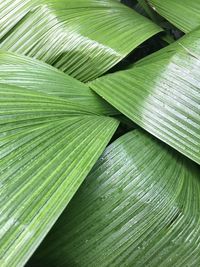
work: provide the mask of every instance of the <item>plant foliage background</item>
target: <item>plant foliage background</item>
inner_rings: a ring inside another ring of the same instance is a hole
[[[0,266],[54,267],[153,266],[192,266],[196,267],[200,265],[200,179],[199,175],[200,153],[200,1],[178,0],[123,0],[0,0]]]

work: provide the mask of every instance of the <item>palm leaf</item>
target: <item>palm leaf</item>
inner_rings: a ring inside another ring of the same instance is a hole
[[[136,64],[128,70],[105,76],[98,79],[90,84],[95,91],[132,120],[158,138],[165,142],[196,162],[200,164],[200,75],[199,71],[200,61],[200,29],[197,29],[184,37],[177,42],[164,49],[159,51]]]
[[[0,123],[1,127],[0,134],[0,224],[0,266],[23,266],[64,209],[110,140],[118,124],[116,120],[104,115],[110,112],[106,106],[103,112],[103,104],[86,86],[63,73],[38,61],[6,53],[0,53]]]
[[[71,101],[75,104],[80,104],[85,107],[86,110],[92,113],[110,115],[114,115],[119,113],[104,101],[87,86],[73,78],[54,68],[40,61],[32,59],[32,60],[28,57],[16,55],[16,54],[0,50],[0,83],[8,84],[47,94],[50,96],[53,96],[61,98],[64,100]]]
[[[103,0],[99,1],[93,0],[62,0],[58,1],[52,0],[6,0],[1,3],[0,16],[2,17],[0,21],[0,48],[27,55],[42,60],[83,81],[89,80],[99,76],[110,68],[122,59],[135,48],[144,41],[161,30],[158,26],[129,8],[116,1],[110,0]]]
[[[164,0],[166,1],[160,0],[148,0],[153,9],[181,30],[186,33],[190,31],[195,29],[196,27],[200,26],[200,0],[193,0],[195,1],[187,0]]]
[[[148,17],[157,24],[160,25],[161,21],[161,19],[162,19],[164,18],[160,18],[156,12],[154,11],[146,0],[137,0],[137,3],[138,1],[137,7],[145,13],[147,17]]]
[[[140,267],[149,266],[153,267],[162,266],[199,266],[200,262],[199,246],[200,236],[200,191],[199,168],[193,163],[163,144],[141,131],[136,130],[123,136],[108,147],[62,215],[27,266],[50,266],[79,266],[83,267],[104,266],[135,266]]]

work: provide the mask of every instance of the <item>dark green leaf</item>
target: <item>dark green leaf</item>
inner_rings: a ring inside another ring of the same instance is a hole
[[[109,266],[129,266],[142,267],[146,266],[157,267],[166,267],[199,266],[200,262],[199,246],[200,236],[200,189],[199,168],[195,164],[168,147],[141,131],[136,130],[123,136],[108,147],[84,183],[32,259],[27,266],[48,267],[57,266],[61,267],[74,266],[78,267]]]

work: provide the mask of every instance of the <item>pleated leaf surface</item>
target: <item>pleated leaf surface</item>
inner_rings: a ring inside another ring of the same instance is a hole
[[[196,29],[175,43],[161,50],[142,60],[127,70],[101,77],[90,84],[93,89],[115,107],[143,128],[196,162],[200,163],[200,63],[200,29]]]
[[[181,30],[186,33],[190,31],[195,29],[196,27],[200,26],[200,0],[165,0],[166,1],[160,0],[148,0],[149,4],[151,5],[153,9]]]
[[[62,98],[62,100],[72,101],[72,102],[85,107],[89,111],[95,114],[116,115],[118,112],[103,100],[87,86],[81,82],[67,75],[53,67],[38,60],[30,59],[29,57],[18,55],[15,53],[0,50],[0,83],[12,85],[25,88],[29,90],[35,91],[47,94],[51,96]]]
[[[58,1],[52,0],[4,0],[0,5],[0,48],[37,58],[48,63],[80,80],[85,81],[90,80],[102,74],[122,59],[135,48],[143,42],[161,30],[158,26],[134,11],[127,7],[117,1],[111,0],[103,0],[99,1],[95,0],[62,0]]]
[[[199,266],[200,262],[199,246],[200,242],[200,189],[199,166],[194,163],[148,134],[138,130],[134,130],[118,139],[107,148],[79,190],[27,266],[31,267],[36,266],[50,267],[57,266],[61,267],[74,266],[78,267],[109,266],[131,266],[140,267],[149,266],[153,267],[190,266]]]
[[[23,57],[16,56],[8,53],[6,62],[6,53],[0,55],[0,163],[0,266],[23,266],[55,222],[95,163],[110,140],[118,124],[116,120],[104,115],[108,113],[107,108],[103,112],[103,104],[93,93],[89,93],[88,87],[59,71],[34,60]],[[78,92],[82,90],[79,96],[80,101],[78,101]],[[8,64],[13,58],[13,65]],[[95,101],[98,106],[95,111]]]

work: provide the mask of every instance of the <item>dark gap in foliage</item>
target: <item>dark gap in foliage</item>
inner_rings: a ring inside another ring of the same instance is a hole
[[[117,139],[129,131],[124,126],[123,122],[122,124],[121,122],[113,136],[112,137],[109,143],[107,144],[109,145],[115,141]]]
[[[169,22],[168,21],[164,21],[162,26],[165,31],[165,33],[166,31],[168,35],[169,34],[174,40],[175,41],[181,38],[184,34],[184,33]]]
[[[173,25],[163,17],[151,8],[151,7],[148,2],[149,1],[146,1],[147,5],[153,14],[153,15],[152,19],[146,12],[143,8],[138,2],[139,1],[129,0],[121,0],[120,2],[125,5],[133,9],[137,12],[151,20],[165,30],[169,36],[171,36],[173,40],[177,40],[184,35],[184,33]]]
[[[115,133],[110,141],[108,145],[115,141],[117,139],[121,136],[129,132],[130,131],[140,127],[138,126],[128,118],[122,114],[115,116],[120,122],[120,124],[117,129]]]
[[[165,47],[167,44],[167,43],[159,37],[162,35],[158,34],[157,34],[141,44],[126,57],[107,72],[108,73],[113,73],[117,71],[127,69],[129,65],[134,63],[143,58]]]
[[[125,5],[131,8],[134,8],[137,3],[137,1],[131,0],[121,0],[120,2]]]
[[[125,5],[133,9],[138,13],[146,17],[152,21],[156,24],[158,24],[164,31],[152,37],[148,40],[143,43],[137,48],[128,55],[125,59],[120,62],[109,71],[107,72],[109,73],[116,72],[114,71],[122,70],[128,67],[128,65],[132,64],[137,61],[149,55],[154,52],[159,50],[182,37],[184,33],[173,25],[163,17],[153,10],[149,4],[148,5],[148,1],[146,1],[147,5],[152,13],[153,14],[151,15],[144,10],[143,6],[138,3],[138,1],[128,0],[121,0],[120,2]]]

